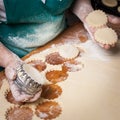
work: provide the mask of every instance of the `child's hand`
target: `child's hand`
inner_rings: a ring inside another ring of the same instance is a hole
[[[112,15],[108,15],[109,25],[108,23],[109,27],[110,27],[114,29],[117,33],[120,38],[120,17],[117,17]]]
[[[9,82],[10,88],[14,98],[15,98],[16,101],[25,102],[32,102],[36,100],[40,97],[41,93],[41,91],[40,91],[34,95],[30,95],[25,93],[26,92],[21,91],[14,82],[14,81],[16,78],[16,68],[22,64],[24,63],[20,58],[13,54],[13,56],[10,60],[8,65],[6,66],[5,71],[6,76]]]
[[[73,14],[74,12],[83,23],[90,36],[92,40],[96,41],[94,38],[94,34],[96,30],[97,29],[94,29],[89,26],[88,25],[86,22],[86,20],[85,20],[87,16],[90,12],[94,11],[91,4],[90,0],[77,0],[75,3],[74,7],[73,5]],[[109,27],[108,26],[112,28],[117,32],[118,36],[120,36],[120,18],[115,16],[109,15],[108,14],[108,19],[109,25],[107,26],[107,25],[103,27]],[[105,49],[109,49],[115,46],[115,44],[110,45],[106,44],[102,44],[97,42],[97,44],[104,48]]]

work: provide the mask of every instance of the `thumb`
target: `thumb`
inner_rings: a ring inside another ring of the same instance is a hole
[[[15,80],[16,76],[16,71],[13,67],[9,66],[5,69],[5,74],[7,78],[7,79],[11,81],[11,80]]]
[[[120,25],[120,17],[117,17],[112,15],[108,15],[108,19],[110,23],[118,25],[119,23]]]

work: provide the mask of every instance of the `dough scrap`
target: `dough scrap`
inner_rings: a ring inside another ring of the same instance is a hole
[[[117,4],[117,0],[102,0],[102,3],[107,6],[110,7],[116,7],[118,3]]]
[[[88,14],[87,18],[86,16],[86,21],[88,25],[92,27],[96,27],[97,29],[97,27],[101,27],[107,24],[108,20],[107,15],[102,11],[100,10],[96,10]]]
[[[61,45],[59,49],[59,52],[60,56],[66,59],[72,59],[78,56],[79,52],[78,48],[72,45],[68,44],[64,45]]]
[[[107,28],[103,28],[99,29],[96,31],[94,36],[96,41],[103,44],[107,44],[111,45],[116,43],[118,38],[116,32],[111,28],[105,27]]]

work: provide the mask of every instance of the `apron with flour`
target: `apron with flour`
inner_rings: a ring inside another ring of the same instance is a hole
[[[69,8],[73,1],[74,0],[3,0],[5,8],[6,14],[6,21],[1,23],[0,26],[0,41],[8,48],[15,53],[21,57],[25,55],[36,48],[42,45],[43,45],[54,38],[64,29],[65,25],[64,11],[68,8]]]

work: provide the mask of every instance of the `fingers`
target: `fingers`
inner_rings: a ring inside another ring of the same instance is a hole
[[[26,94],[19,89],[14,83],[14,81],[10,81],[9,83],[10,85],[11,91],[13,95],[13,97],[14,97],[16,101],[25,102],[25,98],[27,100],[33,97],[33,96]]]
[[[112,15],[108,15],[108,19],[110,23],[115,24],[120,24],[120,17],[117,17]]]
[[[16,71],[12,66],[8,66],[5,70],[5,73],[8,80],[14,80],[16,77]]]
[[[24,98],[23,102],[33,102],[39,99],[41,94],[42,90],[40,91],[34,95],[32,95],[28,97],[26,95],[22,97],[24,97],[23,100]],[[23,94],[25,94],[24,91]]]
[[[38,92],[34,97],[29,100],[29,102],[33,102],[40,98],[40,97],[42,90]]]
[[[23,102],[34,102],[35,101],[40,97],[42,90],[35,94],[36,95],[31,95],[27,94],[19,89],[14,83],[14,81],[10,81],[9,83],[10,85],[11,91],[13,95],[13,97],[14,97],[16,101]]]
[[[14,80],[16,77],[16,69],[20,66],[21,66],[22,63],[23,65],[23,61],[16,55],[12,53],[12,56],[9,61],[5,68],[5,73],[8,80]]]
[[[11,61],[5,69],[5,73],[9,83],[12,94],[16,101],[23,102],[32,102],[36,100],[40,97],[41,93],[41,91],[39,92],[35,95],[31,95],[27,94],[20,89],[18,87],[14,82],[13,80],[17,79],[16,78],[17,71],[17,67],[21,66],[22,63],[23,65],[23,61],[19,60],[20,59],[15,56],[13,60],[14,61]]]
[[[101,44],[99,43],[100,46],[107,50],[113,47],[115,47],[115,44],[111,45],[105,44]]]
[[[23,93],[24,94],[19,94],[19,97],[17,94],[17,97],[15,92],[15,96],[14,96],[16,101],[21,102],[29,102],[29,98],[30,100],[32,96],[30,95],[25,94]]]
[[[104,45],[104,48],[107,50],[111,48],[111,46],[109,45]]]

